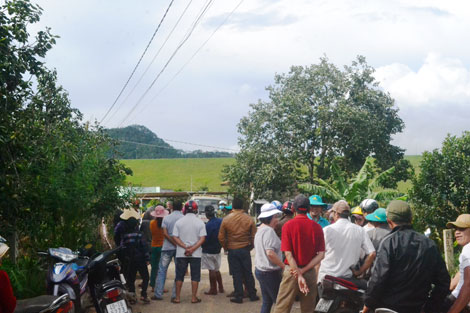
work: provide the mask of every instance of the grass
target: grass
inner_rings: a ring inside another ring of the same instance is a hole
[[[182,190],[187,191],[191,190],[196,191],[206,187],[211,191],[227,191],[227,186],[221,186],[222,180],[222,170],[224,165],[233,164],[234,158],[202,158],[200,159],[154,159],[132,160],[120,160],[127,166],[132,169],[134,175],[127,178],[128,183],[145,187],[151,187],[158,186],[164,189]],[[422,155],[411,155],[404,158],[409,160],[415,169],[416,174],[420,173],[419,163],[422,159]],[[400,192],[407,193],[412,184],[410,180],[405,182],[399,182],[398,189]]]
[[[200,190],[204,187],[207,187],[209,191],[227,191],[227,186],[221,186],[222,180],[222,172],[223,166],[234,162],[234,158],[202,158],[200,159],[152,159],[130,160],[121,160],[127,167],[131,168],[134,174],[127,177],[127,182],[145,187],[151,187],[158,186],[164,189],[168,189],[190,191],[191,189],[194,191]]]

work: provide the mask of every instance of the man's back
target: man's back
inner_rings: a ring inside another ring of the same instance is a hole
[[[373,308],[383,306],[401,312],[419,312],[425,302],[430,307],[436,307],[446,296],[450,280],[444,263],[438,249],[432,241],[424,236],[412,230],[411,226],[399,226],[383,239],[377,254],[376,264],[372,272],[365,298],[366,305]],[[428,301],[431,284],[435,285],[430,301]]]
[[[162,228],[168,229],[167,230],[167,232],[169,236],[173,236],[173,229],[176,222],[183,217],[183,215],[181,211],[175,210],[169,215],[164,217],[162,223]],[[162,251],[171,250],[175,250],[177,246],[175,246],[165,238],[164,241],[162,248]]]
[[[369,238],[364,229],[357,225],[352,223],[347,218],[340,218],[333,224],[328,226],[323,229],[325,237],[325,246],[326,250],[325,257],[321,263],[319,275],[319,281],[321,281],[325,275],[330,275],[338,277],[352,277],[352,272],[350,268],[358,263],[362,251],[364,250],[367,255],[375,251],[375,250]]]
[[[254,222],[251,217],[242,210],[235,210],[223,219],[222,222],[219,233],[219,240],[224,248],[229,249],[238,249],[243,248],[249,246],[253,244],[254,238],[256,231],[256,226]]]
[[[206,231],[204,222],[193,213],[188,213],[176,222],[173,231],[173,235],[178,237],[186,246],[190,247],[197,243],[201,237],[206,236]],[[176,257],[185,257],[185,249],[177,245],[177,250]],[[201,257],[202,253],[202,248],[200,247],[191,255],[194,257]]]

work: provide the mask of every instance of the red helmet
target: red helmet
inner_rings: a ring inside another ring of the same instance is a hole
[[[184,206],[184,214],[189,213],[194,213],[198,211],[198,206],[197,202],[193,200],[190,200],[186,202]]]
[[[285,213],[289,213],[293,214],[294,212],[293,206],[293,202],[290,201],[286,201],[282,206],[282,211]]]

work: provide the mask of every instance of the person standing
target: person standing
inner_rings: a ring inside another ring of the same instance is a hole
[[[282,209],[282,216],[279,220],[279,221],[275,227],[275,231],[279,238],[282,238],[282,228],[284,225],[286,223],[294,217],[294,213],[293,204],[291,201],[287,201],[283,204]]]
[[[217,295],[217,283],[219,288],[219,293],[224,293],[222,278],[220,271],[221,261],[221,246],[218,240],[218,235],[222,221],[222,219],[216,217],[214,207],[210,205],[205,207],[205,214],[208,220],[209,220],[205,226],[207,235],[202,247],[202,258],[201,263],[203,269],[209,270],[210,290],[203,293],[207,295]]]
[[[315,266],[319,265],[325,254],[325,247],[323,231],[320,225],[313,222],[306,216],[310,206],[309,199],[303,195],[298,195],[294,200],[293,206],[297,213],[296,217],[285,224],[282,231],[281,250],[285,252],[286,260],[283,262],[286,264],[280,286],[275,308],[273,313],[289,313],[296,297],[299,296],[302,313],[313,313],[315,308],[316,302],[317,291]]]
[[[393,231],[382,240],[377,255],[376,262],[372,270],[372,274],[369,280],[364,299],[363,313],[373,312],[377,308],[388,308],[401,313],[436,312],[445,299],[449,289],[450,279],[444,262],[434,242],[425,236],[413,230],[411,225],[412,217],[412,210],[406,202],[399,200],[392,200],[387,207],[387,220]]]
[[[161,251],[164,240],[163,227],[162,229],[163,218],[169,214],[167,210],[163,206],[159,205],[149,214],[155,219],[150,221],[149,227],[151,232],[151,266],[150,285],[152,288],[152,293],[155,290],[156,278],[158,271],[158,267],[161,255]]]
[[[164,238],[158,270],[154,295],[150,298],[153,300],[162,300],[167,273],[167,271],[172,259],[174,259],[176,255],[176,245],[173,238],[173,232],[174,226],[177,221],[183,217],[182,211],[182,202],[178,200],[173,203],[173,212],[167,216],[163,218],[162,225],[163,230]],[[175,296],[175,285],[173,285],[172,298],[176,297]]]
[[[276,301],[282,277],[282,272],[285,266],[282,260],[281,249],[281,242],[274,229],[279,222],[279,217],[283,212],[278,210],[274,204],[270,203],[266,203],[261,208],[261,212],[258,218],[262,224],[258,229],[254,239],[255,253],[255,275],[260,284],[263,302],[260,313],[267,313],[271,312],[271,307]]]
[[[14,296],[12,286],[8,274],[4,271],[0,269],[0,313],[13,313],[16,307],[16,297]],[[6,254],[10,247],[6,244],[6,240],[0,236],[0,264],[1,266],[3,256]]]
[[[119,241],[122,248],[121,252],[121,256],[123,260],[123,271],[126,279],[129,292],[135,295],[135,283],[137,271],[142,278],[141,302],[148,303],[150,302],[147,296],[147,290],[149,282],[149,276],[147,266],[149,262],[149,253],[147,243],[139,229],[139,220],[140,216],[134,209],[127,209],[121,214],[120,218],[124,221],[119,222],[115,230],[115,239]],[[130,303],[136,303],[135,298]]]
[[[470,302],[470,214],[462,214],[453,222],[448,222],[446,227],[455,229],[455,237],[459,246],[463,247],[462,251],[459,257],[459,271],[452,281],[451,286],[452,292],[448,299],[450,308],[448,312],[451,313],[463,312],[467,313],[470,312],[470,306],[468,305]]]
[[[229,300],[235,303],[243,303],[243,282],[245,282],[250,300],[255,301],[260,300],[256,294],[255,283],[252,271],[252,265],[250,251],[253,247],[256,230],[256,226],[253,220],[243,209],[243,199],[234,196],[232,203],[232,212],[223,219],[218,236],[219,241],[226,251],[228,249],[228,257],[229,267],[233,278],[234,292],[234,297]]]
[[[335,223],[328,226],[323,229],[326,248],[326,253],[319,270],[318,282],[322,283],[323,278],[327,275],[343,278],[354,283],[360,288],[365,289],[367,285],[366,281],[358,278],[370,268],[376,256],[374,247],[369,237],[363,228],[349,221],[350,213],[350,208],[348,204],[345,200],[340,200],[335,203],[332,208],[335,215]],[[361,259],[361,252],[365,251],[366,259],[359,269],[353,271],[351,268],[358,264]]]
[[[327,204],[323,202],[321,197],[317,195],[313,195],[309,197],[310,208],[310,212],[306,214],[308,218],[316,222],[323,228],[329,225],[329,224],[328,220],[322,217],[323,208],[327,208]]]
[[[391,230],[387,222],[386,213],[386,209],[382,208],[378,208],[372,213],[367,215],[366,220],[375,228],[367,233],[376,251],[377,251],[382,240],[384,238],[389,234]]]
[[[174,299],[172,299],[172,303],[180,303],[180,296],[185,274],[189,264],[191,269],[191,278],[192,296],[191,303],[198,303],[202,300],[196,296],[200,279],[202,250],[201,246],[204,242],[207,234],[204,222],[196,216],[198,210],[198,206],[196,202],[191,200],[185,204],[184,208],[185,216],[176,222],[173,231],[173,238],[177,246],[175,266],[176,268],[176,295]]]

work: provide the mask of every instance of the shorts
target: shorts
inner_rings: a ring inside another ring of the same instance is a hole
[[[175,281],[184,281],[184,277],[189,263],[190,266],[191,280],[192,281],[200,282],[201,270],[201,258],[189,257],[182,257],[178,258],[177,256],[175,263],[176,269]]]
[[[201,268],[215,271],[219,271],[219,270],[221,266],[221,255],[220,253],[216,254],[202,253],[202,257],[201,264],[202,264]]]

